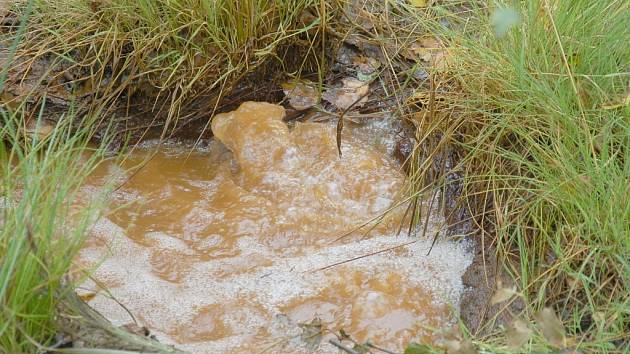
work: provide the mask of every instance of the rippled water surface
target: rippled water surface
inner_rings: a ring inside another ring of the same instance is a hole
[[[317,352],[338,352],[326,342],[342,329],[359,342],[367,340],[398,352],[410,341],[434,340],[430,328],[450,325],[453,321],[451,308],[456,308],[462,289],[460,277],[471,259],[464,244],[448,241],[438,242],[427,256],[430,240],[416,240],[396,235],[406,207],[394,208],[376,227],[354,230],[360,225],[390,209],[398,199],[406,178],[390,155],[394,139],[379,131],[392,132],[392,128],[378,122],[345,128],[341,159],[337,151],[334,126],[327,123],[298,123],[290,129],[282,120],[285,111],[277,105],[245,102],[237,111],[215,117],[211,126],[216,138],[200,147],[173,143],[148,143],[135,149],[122,164],[102,163],[85,188],[86,195],[94,195],[112,180],[123,185],[109,195],[110,212],[98,220],[76,264],[96,268],[93,277],[116,298],[116,302],[92,280],[83,285],[80,291],[97,293],[89,303],[114,323],[123,325],[134,321],[127,310],[162,341],[195,353],[308,352],[303,324],[316,322],[329,330]],[[429,232],[433,235],[442,220],[430,219]]]

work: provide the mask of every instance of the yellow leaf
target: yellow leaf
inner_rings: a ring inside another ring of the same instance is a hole
[[[625,106],[630,105],[630,89],[627,94],[623,97],[617,99],[606,104],[602,106],[603,109],[608,110],[620,108]]]
[[[514,287],[509,288],[505,287],[503,288],[498,289],[491,299],[491,304],[494,305],[508,300],[513,297],[516,293],[516,288]]]
[[[427,0],[410,0],[410,4],[416,7],[425,7],[427,6],[429,1]]]
[[[532,336],[533,332],[523,320],[515,319],[508,327],[506,333],[508,344],[511,349],[516,349],[520,348],[523,344],[527,343]]]
[[[552,309],[548,308],[544,308],[543,310],[536,315],[537,323],[543,335],[550,343],[556,347],[561,348],[565,347],[566,341],[565,330],[561,320],[558,317]]]

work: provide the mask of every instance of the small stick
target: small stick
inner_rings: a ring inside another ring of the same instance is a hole
[[[337,124],[336,135],[338,151],[340,157],[342,156],[341,145],[341,136],[344,124],[344,117],[347,112],[351,109],[359,102],[363,99],[369,94],[369,91],[362,95],[357,99],[340,114],[339,119]],[[366,83],[367,86],[370,83]]]
[[[341,350],[342,350],[350,354],[360,354],[360,353],[352,349],[345,346],[336,340],[332,339],[328,342]]]
[[[360,259],[376,255],[382,253],[390,251],[403,247],[413,244],[419,241],[421,239],[416,239],[416,240],[405,243],[381,250],[367,254],[359,256],[349,259],[332,264],[312,271],[310,272],[316,272],[325,270],[342,264],[351,262]]]
[[[88,275],[88,278],[94,282],[100,289],[106,292],[106,293],[110,298],[112,300],[118,304],[130,317],[133,321],[136,326],[139,326],[139,324],[135,317],[129,309],[117,299],[105,285],[91,275]]]
[[[369,347],[383,352],[389,354],[398,354],[394,352],[384,348],[379,347],[369,342],[368,341],[365,345]]]

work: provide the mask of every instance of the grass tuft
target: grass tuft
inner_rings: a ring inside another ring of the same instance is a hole
[[[522,317],[530,319],[544,307],[550,306],[559,314],[566,328],[567,340],[562,346],[600,352],[615,352],[629,349],[630,309],[630,203],[626,200],[630,194],[630,104],[610,104],[623,101],[630,89],[630,3],[623,1],[568,1],[537,0],[516,4],[510,1],[470,2],[466,6],[434,7],[428,14],[401,9],[405,14],[414,16],[445,41],[454,53],[446,76],[440,76],[453,91],[437,104],[445,120],[429,114],[423,123],[431,134],[438,132],[461,156],[455,170],[463,173],[464,199],[478,226],[490,235],[497,247],[499,257],[517,283],[527,305]],[[558,345],[541,336],[520,350],[545,350]],[[513,352],[504,342],[491,350]],[[497,21],[502,12],[510,15],[509,21]]]
[[[203,97],[201,107],[211,111],[222,97],[230,93],[243,76],[261,68],[273,58],[289,61],[295,53],[280,53],[279,48],[294,46],[303,50],[315,59],[316,65],[323,65],[322,58],[313,46],[322,38],[322,21],[331,7],[321,0],[243,1],[219,0],[63,0],[36,0],[34,13],[29,23],[27,37],[20,48],[21,65],[29,72],[38,60],[49,60],[52,54],[56,69],[48,80],[51,91],[56,92],[71,86],[73,98],[92,97],[88,108],[107,113],[122,103],[126,113],[150,112],[164,118],[165,122],[161,122],[165,131],[174,127],[182,116],[192,114],[185,109],[196,99]],[[308,64],[303,61],[298,67]]]
[[[41,115],[33,130],[24,130],[23,115],[2,111],[3,126],[0,132],[0,191],[0,222],[2,226],[0,234],[0,346],[6,353],[18,353],[29,352],[42,344],[51,344],[56,333],[56,320],[54,314],[58,301],[69,289],[65,276],[89,226],[93,221],[99,206],[96,202],[79,211],[73,205],[80,185],[102,155],[103,149],[96,149],[91,156],[86,156],[90,132],[73,129],[71,115],[62,120],[56,128],[45,135]]]

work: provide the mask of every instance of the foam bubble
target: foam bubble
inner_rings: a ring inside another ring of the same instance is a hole
[[[147,166],[111,196],[112,203],[130,203],[96,222],[91,237],[76,262],[92,266],[103,261],[93,274],[118,301],[114,301],[103,290],[89,303],[117,325],[132,321],[119,302],[142,324],[150,328],[160,340],[194,352],[215,353],[258,346],[301,332],[298,321],[308,321],[318,314],[328,318],[327,326],[332,330],[343,328],[358,339],[369,340],[398,351],[409,340],[432,340],[432,334],[419,324],[446,326],[454,323],[450,307],[457,309],[463,288],[461,276],[473,258],[465,241],[416,239],[395,235],[406,205],[399,207],[371,232],[359,230],[338,241],[334,240],[392,206],[406,180],[399,167],[381,151],[366,145],[367,137],[390,126],[371,122],[368,128],[348,129],[341,159],[337,154],[333,125],[302,123],[289,132],[281,121],[281,111],[275,106],[247,105],[247,109],[216,117],[220,137],[234,155],[215,143],[191,153],[189,144],[145,144],[129,157],[123,169],[136,165],[151,153],[156,153]],[[284,351],[299,352],[305,348],[298,338],[288,338]],[[430,235],[438,234],[444,220],[432,216],[427,227]],[[336,352],[336,348],[323,343],[320,353]],[[391,148],[389,137],[372,143]],[[98,291],[96,284],[84,284]]]

